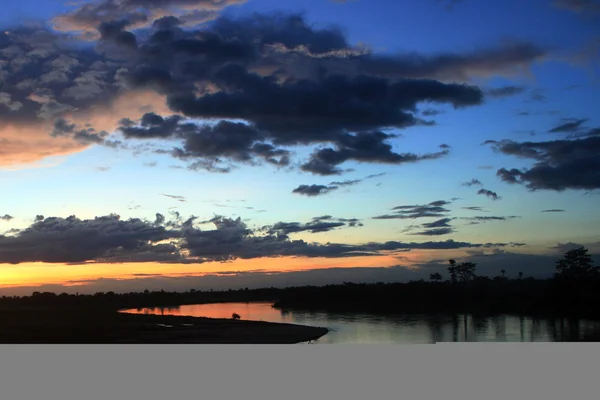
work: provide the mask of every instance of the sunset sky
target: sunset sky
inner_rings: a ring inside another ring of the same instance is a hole
[[[584,245],[600,260],[600,10],[598,0],[288,0],[107,0],[68,2],[64,0],[22,0],[3,4],[0,25],[0,295],[28,294],[35,290],[72,292],[211,289],[427,279],[431,272],[444,273],[448,258],[477,262],[479,274],[495,276],[504,268],[508,276],[548,277],[563,252]]]

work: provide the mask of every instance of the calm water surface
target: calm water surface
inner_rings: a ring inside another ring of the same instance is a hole
[[[441,342],[539,342],[572,341],[600,341],[600,322],[583,320],[543,319],[505,315],[490,317],[475,317],[471,315],[442,316],[424,315],[401,315],[385,316],[365,314],[344,314],[317,312],[282,311],[272,308],[272,302],[250,302],[248,303],[227,303],[188,305],[173,307],[147,308],[123,310],[130,313],[155,314],[219,318],[231,318],[232,313],[237,313],[245,320],[250,320],[297,324],[330,328],[330,332],[321,338],[315,343],[378,344],[419,344]]]

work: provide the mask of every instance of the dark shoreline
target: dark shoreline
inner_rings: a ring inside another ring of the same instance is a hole
[[[282,310],[293,310],[387,314],[419,313],[430,314],[510,314],[534,316],[600,319],[600,280],[594,279],[580,280],[575,282],[552,279],[538,280],[533,278],[517,279],[478,277],[470,282],[435,282],[415,281],[404,283],[375,283],[367,284],[347,283],[334,285],[212,291],[168,292],[164,291],[120,293],[107,292],[87,295],[44,293],[34,292],[33,296],[19,297],[0,297],[0,308],[53,307],[59,309],[73,308],[118,310],[157,307],[178,307],[184,305],[235,302],[273,302],[275,308]]]
[[[487,316],[499,314],[507,314],[545,318],[566,318],[600,320],[600,282],[596,280],[577,282],[563,282],[552,280],[538,280],[478,279],[472,282],[456,283],[445,282],[437,283],[418,281],[406,283],[354,284],[290,288],[282,292],[279,300],[274,302],[274,308],[281,310],[344,313],[365,313],[382,315],[405,314],[441,314],[445,315],[468,314]]]
[[[329,329],[299,325],[258,321],[206,318],[178,316],[154,316],[120,313],[127,316],[124,320],[133,327],[136,333],[132,336],[122,336],[117,339],[118,343],[162,343],[197,344],[293,344],[314,341],[328,333]],[[165,327],[159,324],[171,326]]]
[[[108,292],[85,295],[61,293],[35,292],[30,296],[4,296],[0,298],[0,343],[294,343],[312,341],[327,333],[328,329],[253,321],[154,315],[124,314],[117,310],[157,307],[174,308],[188,304],[265,301],[274,303],[273,307],[283,311],[294,310],[343,313],[396,314],[437,314],[454,315],[467,314],[483,316],[506,314],[544,318],[560,318],[600,320],[600,274],[587,274],[540,280],[531,278],[519,279],[476,277],[461,281],[413,281],[406,283],[347,283],[335,285],[212,291],[191,290],[184,292],[151,291],[123,293]]]
[[[104,308],[85,308],[21,307],[19,308],[0,308],[0,343],[5,344],[164,344],[292,344],[313,341],[328,333],[328,329],[300,325],[241,320],[135,314],[124,313]]]

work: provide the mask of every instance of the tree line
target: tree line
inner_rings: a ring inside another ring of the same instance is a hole
[[[477,275],[477,264],[470,262],[458,263],[451,259],[447,268],[448,279],[444,280],[440,273],[431,273],[429,281],[421,280],[404,283],[384,283],[366,284],[345,282],[337,285],[232,290],[220,291],[191,289],[184,292],[151,291],[123,293],[103,292],[88,295],[44,292],[35,292],[30,296],[0,296],[0,306],[9,307],[31,306],[42,307],[78,307],[112,309],[155,307],[175,307],[179,305],[222,302],[273,301],[276,308],[332,311],[343,312],[400,313],[418,312],[423,313],[503,313],[544,314],[600,317],[600,267],[594,266],[587,249],[581,248],[566,252],[563,258],[557,261],[554,276],[550,279],[524,278],[520,272],[517,279],[505,278],[505,271],[501,270],[501,275],[493,278]]]

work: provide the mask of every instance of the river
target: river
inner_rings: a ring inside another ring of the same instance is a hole
[[[233,313],[239,314],[242,319],[325,327],[331,331],[314,343],[375,344],[422,344],[440,342],[549,342],[572,341],[600,341],[600,321],[555,319],[545,319],[508,315],[501,315],[490,317],[476,317],[472,315],[439,316],[431,315],[378,315],[354,313],[346,314],[318,312],[282,311],[271,307],[273,302],[249,302],[247,303],[223,303],[190,305],[122,310],[129,313],[173,315],[218,318],[231,318]]]

